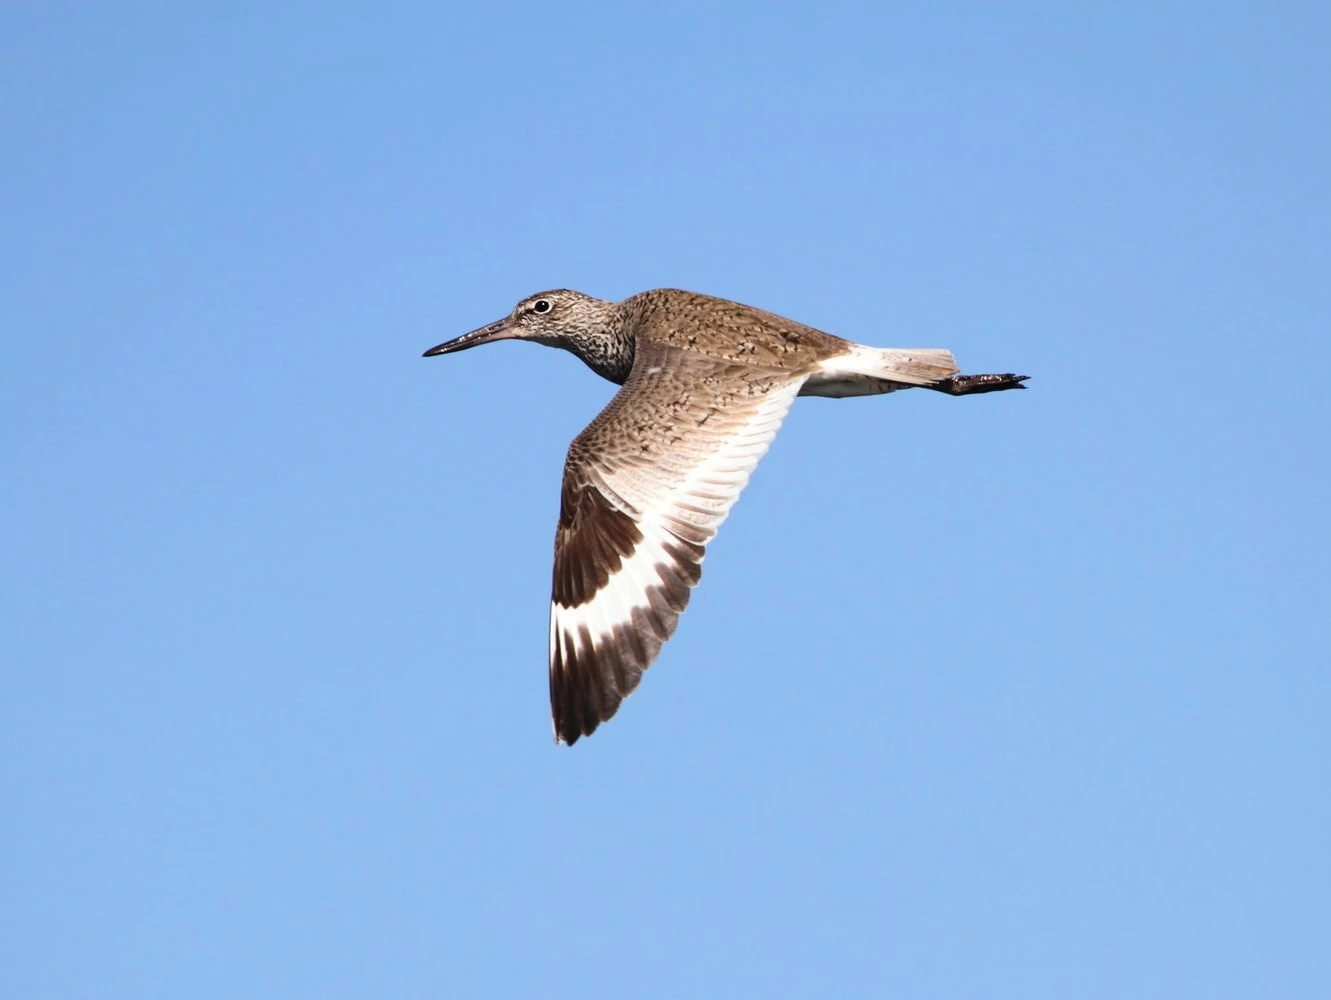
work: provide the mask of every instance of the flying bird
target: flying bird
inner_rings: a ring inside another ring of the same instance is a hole
[[[622,387],[606,407],[572,442],[565,462],[555,546],[549,645],[549,683],[555,739],[571,745],[613,716],[672,634],[700,577],[704,552],[778,430],[796,396],[850,397],[920,387],[959,396],[1021,387],[1027,375],[960,375],[949,350],[878,348],[857,344],[757,308],[682,290],[658,288],[612,303],[565,288],[524,297],[507,317],[424,351],[424,357],[442,355],[501,340],[526,340],[571,351],[599,375]]]

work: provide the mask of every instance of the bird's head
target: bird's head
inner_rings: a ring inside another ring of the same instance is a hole
[[[615,305],[569,289],[555,289],[528,296],[519,302],[508,316],[429,349],[422,355],[428,357],[455,352],[499,340],[527,340],[573,350],[577,353],[590,340],[605,336],[609,331]]]

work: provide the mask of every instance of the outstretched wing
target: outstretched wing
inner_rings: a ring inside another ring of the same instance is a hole
[[[565,466],[555,550],[550,637],[550,689],[555,736],[569,745],[612,716],[670,637],[700,575],[704,551],[775,436],[806,374],[728,363],[672,346],[649,341],[639,345],[630,377],[605,409],[572,443]]]

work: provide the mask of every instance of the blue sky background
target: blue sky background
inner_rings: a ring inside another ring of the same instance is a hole
[[[0,994],[9,997],[1325,997],[1331,977],[1331,594],[1328,465],[1331,292],[1331,15],[1324,3],[1116,4],[120,5],[8,4],[0,14],[0,393],[5,533],[0,628]],[[564,448],[613,392],[569,355],[518,344],[423,361],[423,348],[504,314],[520,296],[556,285],[613,298],[674,285],[747,301],[868,344],[950,346],[966,371],[1029,372],[1031,391],[961,400],[925,393],[799,404],[708,556],[706,577],[675,639],[615,720],[572,750],[551,744],[545,673],[550,556]]]

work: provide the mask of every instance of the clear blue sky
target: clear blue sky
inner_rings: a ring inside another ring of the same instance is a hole
[[[1331,487],[1331,83],[1327,5],[1315,3],[491,5],[8,4],[0,15],[0,394],[4,570],[0,580],[0,995],[16,998],[891,996],[1325,998],[1331,978]],[[551,743],[545,672],[550,559],[564,449],[613,391],[567,354],[521,344],[423,361],[423,348],[504,314],[520,296],[556,285],[613,298],[674,285],[746,301],[872,345],[949,346],[967,371],[1029,372],[1031,391],[959,400],[922,392],[853,401],[802,400],[708,555],[705,579],[675,639],[615,720],[572,750]]]

